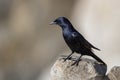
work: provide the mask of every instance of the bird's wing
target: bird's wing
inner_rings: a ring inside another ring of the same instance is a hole
[[[77,42],[82,46],[83,46],[88,49],[91,50],[91,48],[93,48],[97,50],[101,50],[95,47],[86,40],[82,35],[77,32],[73,32],[72,35],[73,37],[76,41]]]
[[[91,46],[87,43],[85,39],[81,34],[77,32],[73,32],[72,35],[72,36],[74,40],[78,45],[87,49],[91,50]]]
[[[95,47],[86,40],[86,45],[90,46],[95,49],[100,51],[101,50]]]

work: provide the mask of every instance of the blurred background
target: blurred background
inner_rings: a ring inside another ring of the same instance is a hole
[[[81,32],[88,41],[102,50],[100,52],[94,51],[96,55],[97,55],[102,59],[108,64],[108,71],[114,66],[116,65],[120,66],[120,11],[120,1],[118,0],[0,0],[0,80],[49,80],[50,76],[50,69],[54,63],[56,59],[61,55],[59,54],[68,53],[69,55],[70,51],[64,41],[61,33],[61,29],[57,26],[56,25],[52,26],[48,24],[58,17],[63,16],[69,18],[72,23],[79,32]]]

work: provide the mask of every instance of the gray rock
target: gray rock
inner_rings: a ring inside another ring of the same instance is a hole
[[[68,60],[64,62],[63,58],[62,57],[58,59],[52,67],[51,70],[51,80],[103,80],[105,76],[107,68],[106,66],[92,59],[86,58],[82,58],[81,61],[80,61],[78,66],[75,65],[73,66],[70,65],[75,61],[73,60]]]
[[[112,68],[110,72],[109,72],[107,76],[109,80],[120,80],[120,66],[116,66]]]

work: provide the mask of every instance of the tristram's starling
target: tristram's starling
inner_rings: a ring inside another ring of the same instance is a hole
[[[71,50],[73,52],[64,59],[65,61],[70,58],[73,53],[75,52],[79,54],[81,54],[81,56],[77,59],[76,60],[72,65],[78,65],[79,62],[81,57],[84,55],[92,56],[94,58],[98,61],[106,65],[103,61],[92,52],[92,48],[97,50],[101,50],[95,47],[86,40],[80,33],[76,30],[68,19],[64,17],[60,17],[56,19],[52,22],[49,24],[55,24],[59,25],[62,29],[63,36],[65,41]]]

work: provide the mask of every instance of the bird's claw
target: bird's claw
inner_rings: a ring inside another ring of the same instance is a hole
[[[71,66],[75,66],[74,65],[78,66],[80,60],[76,60]]]
[[[73,58],[71,57],[70,57],[63,58],[65,63],[66,60],[71,60]]]
[[[79,62],[75,61],[73,64],[70,65],[73,66],[75,65],[78,66]]]
[[[64,61],[68,60],[72,60],[72,56],[69,57],[65,55],[60,55],[64,58],[61,58],[65,60]]]

